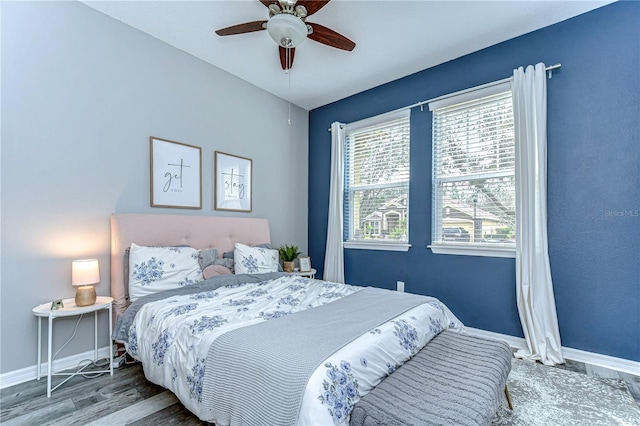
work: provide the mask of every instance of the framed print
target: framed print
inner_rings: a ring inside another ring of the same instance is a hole
[[[201,153],[201,147],[194,146],[150,136],[150,201],[151,207],[164,207],[194,209],[202,209]]]
[[[252,212],[252,160],[247,158],[237,156],[217,151],[215,151],[215,169],[214,174],[215,178],[214,191],[214,210],[220,210],[246,212]]]
[[[299,260],[299,271],[302,272],[307,272],[311,271],[311,264],[310,257],[308,256],[303,256],[298,258]]]

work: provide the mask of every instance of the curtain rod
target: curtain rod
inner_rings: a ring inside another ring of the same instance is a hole
[[[438,100],[443,99],[448,97],[465,93],[477,90],[499,84],[503,83],[511,79],[510,77],[504,79],[478,86],[453,93],[437,97],[427,100],[418,102],[395,110],[390,111],[387,113],[392,113],[420,106],[421,107],[426,104]],[[561,63],[556,63],[558,64],[551,65],[545,68],[548,73],[548,78],[551,79],[552,77],[552,71],[561,68]],[[344,128],[345,124],[341,124],[340,128]],[[331,128],[328,128],[328,131],[331,131]]]

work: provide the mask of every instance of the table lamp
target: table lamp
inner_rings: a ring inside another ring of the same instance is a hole
[[[88,306],[94,304],[96,300],[96,293],[93,285],[100,282],[99,264],[97,259],[86,259],[82,260],[76,260],[72,262],[72,285],[77,287],[76,291],[75,302],[77,306]]]

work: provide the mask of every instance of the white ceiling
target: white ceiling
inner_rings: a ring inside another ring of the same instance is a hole
[[[412,1],[333,0],[318,12],[309,17],[308,21],[324,25],[353,40],[357,47],[351,52],[342,51],[307,39],[296,49],[295,60],[290,75],[285,74],[280,65],[277,46],[265,31],[222,37],[215,35],[214,30],[244,22],[268,19],[268,9],[257,0],[169,1],[146,0],[138,1],[85,1],[85,4],[222,69],[273,94],[309,110],[498,43],[600,7],[613,1],[561,1],[557,0],[529,1],[512,0],[508,1],[434,1],[430,0]]]

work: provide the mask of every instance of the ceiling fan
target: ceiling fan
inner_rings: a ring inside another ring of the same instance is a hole
[[[355,43],[342,35],[320,24],[306,22],[306,18],[322,8],[331,0],[258,0],[269,9],[269,19],[264,21],[254,21],[223,28],[216,31],[219,36],[226,36],[266,30],[274,41],[279,45],[279,53],[282,70],[289,70],[292,66],[296,47],[307,38],[332,47],[348,51],[352,51],[355,47]]]

